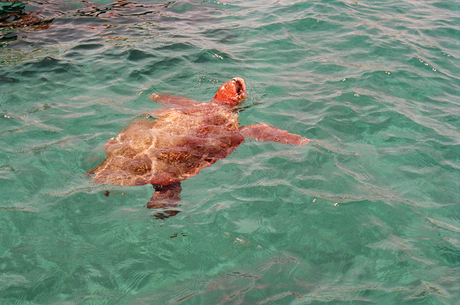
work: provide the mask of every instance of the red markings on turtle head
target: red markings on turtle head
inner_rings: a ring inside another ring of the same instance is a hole
[[[244,81],[242,78],[236,77],[221,86],[214,97],[213,101],[220,103],[220,104],[237,105],[243,101],[246,97],[246,89]]]

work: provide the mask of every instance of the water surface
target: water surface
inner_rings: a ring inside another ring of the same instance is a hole
[[[13,9],[2,2],[1,11],[16,14],[0,24],[0,301],[5,304],[437,304],[455,304],[460,298],[460,172],[460,5],[443,1],[169,1],[94,1],[28,1]],[[127,187],[95,184],[84,174],[102,161],[105,155],[102,145],[142,113],[161,108],[147,97],[153,92],[168,92],[202,101],[210,100],[220,85],[236,75],[245,78],[249,96],[240,115],[242,125],[264,122],[317,141],[303,147],[247,140],[228,157],[182,183],[181,214],[162,221],[154,217],[156,212],[143,207],[152,195],[152,186]]]

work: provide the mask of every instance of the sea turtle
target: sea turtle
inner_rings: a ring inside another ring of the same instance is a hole
[[[150,96],[154,101],[164,104],[172,104],[167,108],[162,108],[146,115],[141,119],[136,120],[116,137],[111,139],[105,144],[107,158],[99,165],[87,173],[94,174],[93,181],[99,183],[109,183],[117,185],[137,185],[152,184],[156,191],[146,206],[150,208],[164,208],[176,206],[181,189],[180,182],[198,173],[202,168],[207,167],[221,159],[226,157],[238,146],[245,141],[244,136],[261,141],[272,141],[281,143],[301,145],[309,143],[309,139],[302,137],[263,123],[240,127],[238,120],[237,107],[246,97],[246,91],[244,79],[236,77],[221,86],[212,100],[207,103],[202,103],[182,97],[154,94]],[[165,211],[170,214],[174,214],[178,211]]]

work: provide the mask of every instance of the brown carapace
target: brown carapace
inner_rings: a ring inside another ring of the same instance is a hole
[[[165,95],[152,94],[151,98],[155,101],[164,104],[172,104],[167,108],[162,108],[150,113],[154,120],[148,118],[136,120],[116,137],[111,139],[105,144],[107,158],[99,165],[87,173],[94,174],[93,181],[99,183],[109,183],[117,185],[137,185],[152,184],[155,190],[154,194],[147,204],[148,208],[160,208],[165,209],[165,215],[174,215],[179,212],[171,208],[177,206],[181,189],[180,182],[198,173],[202,168],[207,167],[221,159],[226,157],[238,146],[245,141],[245,136],[260,141],[270,141],[288,144],[303,145],[309,143],[309,139],[302,137],[263,123],[240,127],[236,110],[238,105],[246,98],[246,88],[243,78],[234,78],[221,86],[212,100],[207,103],[201,103],[187,98]]]

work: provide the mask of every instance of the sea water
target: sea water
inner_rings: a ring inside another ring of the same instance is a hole
[[[460,6],[458,1],[426,0],[415,1],[327,0],[301,1],[80,1],[49,0],[2,4],[0,70],[0,304],[457,304],[460,298]],[[180,214],[163,220],[145,206],[154,191],[150,185],[133,187],[96,184],[84,174],[105,159],[103,144],[141,115],[162,107],[148,98],[151,93],[164,92],[205,102],[211,99],[221,84],[238,75],[246,80],[248,96],[239,113],[242,125],[263,122],[314,140],[305,147],[247,140],[229,156],[182,183]]]

